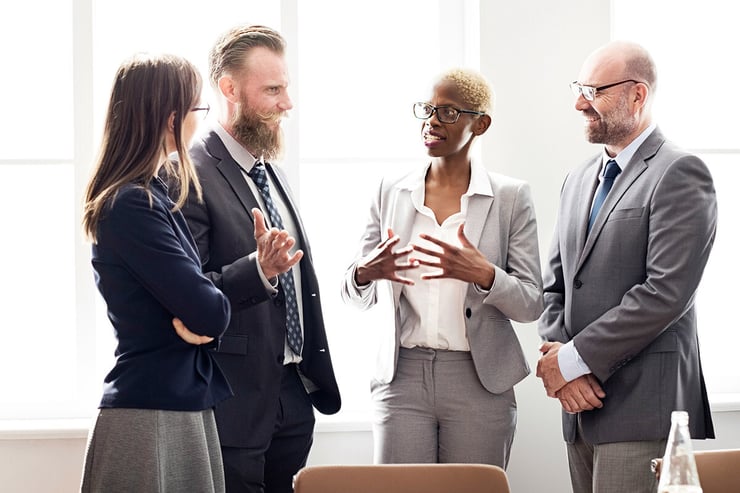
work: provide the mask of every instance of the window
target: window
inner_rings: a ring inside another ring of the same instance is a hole
[[[740,373],[734,360],[734,350],[740,342],[740,334],[735,327],[734,292],[730,285],[740,274],[740,270],[735,253],[740,237],[735,220],[740,210],[740,198],[732,187],[740,178],[740,135],[734,118],[740,111],[740,101],[735,95],[735,82],[740,76],[740,67],[734,62],[736,47],[740,45],[740,33],[735,26],[738,10],[736,4],[719,0],[696,2],[662,0],[651,2],[635,0],[613,0],[613,39],[632,39],[646,47],[652,54],[658,67],[658,85],[654,113],[655,118],[667,137],[700,156],[708,166],[713,176],[717,193],[719,216],[716,239],[697,297],[699,333],[703,365],[708,389],[714,401],[722,401],[722,394],[740,394]]]
[[[373,190],[386,172],[419,165],[424,151],[418,140],[418,123],[411,114],[412,102],[428,97],[432,77],[451,65],[477,66],[477,22],[478,1],[380,0],[366,4],[334,0],[247,2],[239,0],[215,0],[207,4],[190,0],[132,0],[124,4],[99,0],[42,0],[17,6],[15,15],[0,18],[0,42],[11,47],[23,39],[23,49],[0,52],[0,63],[16,76],[0,78],[0,91],[5,97],[5,113],[13,117],[0,119],[0,134],[16,145],[0,147],[0,204],[4,230],[13,232],[0,245],[6,263],[0,297],[0,373],[0,419],[92,416],[100,398],[103,378],[112,365],[114,343],[104,304],[95,289],[89,259],[90,246],[83,239],[79,224],[81,199],[98,144],[113,77],[120,62],[137,51],[173,52],[192,60],[206,77],[208,51],[220,32],[238,23],[262,23],[279,29],[287,39],[292,94],[296,107],[286,125],[287,149],[285,166],[298,195],[319,271],[327,327],[344,404],[343,415],[367,412],[374,357],[367,342],[382,324],[390,323],[390,307],[379,306],[363,314],[342,304],[338,284],[359,243]],[[343,185],[330,191],[329,183]]]

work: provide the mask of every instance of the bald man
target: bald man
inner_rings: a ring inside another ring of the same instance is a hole
[[[717,213],[715,191],[710,173],[702,161],[667,140],[651,118],[651,107],[657,83],[655,63],[643,47],[629,42],[613,42],[593,52],[583,64],[578,80],[572,83],[576,110],[582,113],[587,141],[603,145],[601,152],[571,172],[562,186],[557,224],[548,260],[543,273],[545,309],[538,326],[543,342],[537,372],[549,396],[560,400],[563,410],[563,433],[566,440],[573,492],[608,492],[653,493],[657,485],[649,469],[650,458],[663,455],[672,410],[688,410],[692,438],[714,438],[714,431],[700,362],[694,298],[714,241]]]

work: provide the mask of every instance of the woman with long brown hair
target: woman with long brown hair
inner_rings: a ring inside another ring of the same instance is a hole
[[[201,78],[192,63],[173,55],[138,55],[122,63],[116,75],[106,119],[99,156],[85,195],[83,229],[92,244],[92,260],[97,286],[104,299],[117,341],[115,365],[105,378],[100,410],[88,443],[82,485],[82,492],[224,491],[223,468],[212,406],[231,395],[228,383],[208,351],[226,329],[231,314],[228,299],[202,274],[196,246],[179,209],[190,193],[200,194],[200,188],[186,149],[206,108],[201,102]],[[168,197],[168,187],[161,176],[177,190],[175,204]],[[168,158],[173,152],[177,157],[177,166]]]

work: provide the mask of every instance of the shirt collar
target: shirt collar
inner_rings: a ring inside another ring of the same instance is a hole
[[[493,192],[490,181],[488,178],[488,174],[485,168],[474,160],[471,160],[471,177],[468,189],[464,195],[467,196],[477,195],[493,196]],[[413,172],[408,175],[397,184],[398,188],[412,191],[424,188],[425,178],[431,163],[426,166]]]
[[[624,171],[626,167],[632,159],[637,150],[655,129],[657,125],[656,123],[652,123],[625,148],[613,158],[609,157],[604,147],[602,154],[602,169],[609,160],[615,160],[622,171]]]
[[[213,129],[221,139],[232,158],[245,170],[251,170],[251,169],[257,160],[258,159],[243,147],[218,121],[214,126]]]

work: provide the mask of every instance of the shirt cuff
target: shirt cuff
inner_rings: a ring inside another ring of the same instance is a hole
[[[262,270],[259,261],[256,262],[258,272],[261,280],[262,280],[263,284],[268,292],[274,297],[278,292],[277,288],[278,286],[278,281],[279,277],[277,275],[274,279],[274,283],[269,279],[266,276]]]
[[[583,375],[591,373],[591,371],[587,364],[584,362],[574,345],[573,341],[570,341],[559,348],[558,355],[558,364],[562,375],[565,380],[569,382]]]

